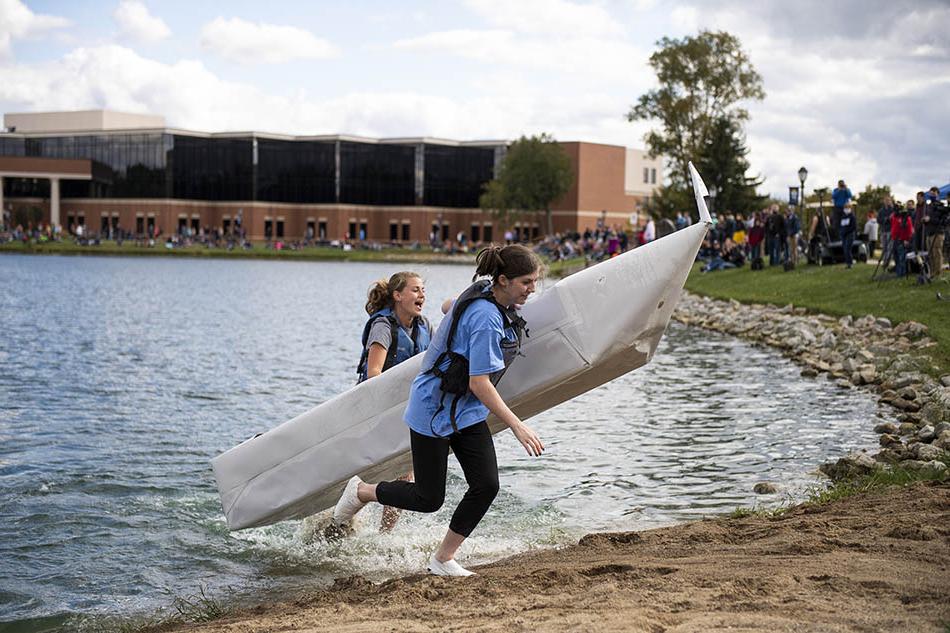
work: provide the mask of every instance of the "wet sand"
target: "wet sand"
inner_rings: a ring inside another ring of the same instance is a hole
[[[375,585],[360,577],[340,578],[331,589],[291,602],[253,608],[218,621],[172,629],[219,633],[297,631],[315,632],[442,631],[645,631],[653,633],[681,631],[945,631],[950,621],[950,483],[924,483],[872,493],[819,506],[799,506],[778,517],[716,518],[641,532],[592,534],[570,547],[524,554],[476,568],[477,576],[465,579],[446,579],[419,574]]]

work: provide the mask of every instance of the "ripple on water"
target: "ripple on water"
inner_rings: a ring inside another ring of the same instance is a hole
[[[451,465],[445,506],[433,515],[405,514],[393,533],[378,534],[379,509],[368,509],[355,536],[338,543],[321,537],[326,515],[231,534],[226,530],[208,460],[216,454],[335,395],[353,383],[365,288],[396,267],[358,264],[8,256],[0,259],[0,277],[17,293],[0,293],[0,318],[11,346],[0,350],[0,574],[0,621],[35,627],[62,624],[72,614],[97,614],[85,623],[69,620],[68,629],[97,630],[101,615],[151,612],[169,605],[174,595],[261,596],[327,584],[334,576],[360,574],[378,580],[421,570],[465,489],[460,470]],[[589,531],[654,527],[756,503],[751,487],[760,480],[779,482],[793,496],[810,483],[808,473],[829,456],[874,444],[865,421],[876,413],[872,397],[850,392],[842,409],[843,392],[827,380],[804,380],[781,355],[726,337],[672,324],[651,365],[542,414],[530,421],[548,446],[544,458],[530,458],[507,431],[496,437],[502,488],[494,506],[462,551],[465,560],[475,565],[529,549],[562,545]],[[426,265],[429,319],[438,322],[438,304],[468,284],[469,268]]]

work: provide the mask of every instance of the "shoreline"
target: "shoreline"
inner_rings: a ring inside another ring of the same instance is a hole
[[[720,517],[638,532],[590,534],[571,546],[554,550],[532,551],[476,568],[473,578],[453,579],[417,574],[376,585],[360,576],[338,578],[331,588],[283,602],[254,606],[210,622],[167,626],[148,630],[229,633],[257,631],[325,631],[331,633],[391,631],[699,631],[718,630],[769,631],[940,630],[950,619],[950,554],[946,507],[950,507],[950,483],[918,482],[908,487],[894,487],[823,504],[803,504],[776,516]]]
[[[886,319],[826,316],[790,306],[747,305],[684,293],[673,318],[685,324],[721,332],[775,348],[802,367],[802,376],[817,379],[823,374],[844,389],[872,389],[893,421],[877,424],[882,450],[873,456],[860,452],[820,466],[820,470],[839,483],[893,469],[939,480],[892,487],[829,502],[807,502],[777,511],[747,511],[645,531],[588,534],[574,546],[526,553],[478,567],[478,576],[461,581],[418,574],[375,584],[359,576],[340,578],[330,588],[296,600],[253,606],[205,624],[175,624],[147,630],[221,632],[298,629],[331,631],[438,630],[701,630],[736,627],[746,630],[855,630],[936,630],[950,621],[950,528],[946,528],[950,498],[947,463],[950,458],[950,376],[935,378],[928,358],[915,353],[934,345],[922,324],[909,321],[894,326]],[[888,334],[887,346],[870,341]]]
[[[871,473],[875,469],[897,466],[910,470],[927,470],[946,474],[950,437],[950,374],[940,375],[940,370],[922,351],[938,345],[929,335],[926,325],[909,320],[894,326],[889,319],[869,315],[856,319],[851,316],[836,318],[788,305],[781,307],[763,304],[744,304],[734,300],[724,301],[685,292],[672,317],[681,323],[728,334],[777,349],[785,356],[803,367],[802,376],[808,378],[828,377],[843,389],[862,388],[874,393],[892,421],[875,424],[873,430],[880,435],[881,450],[873,456],[862,453],[845,455],[836,462],[821,465],[821,470],[833,480]]]
[[[37,244],[9,243],[0,244],[0,255],[10,254],[58,256],[147,257],[162,258],[173,257],[208,260],[216,259],[231,260],[310,261],[330,261],[398,263],[442,263],[456,265],[473,265],[474,253],[449,254],[431,251],[394,248],[356,248],[345,250],[339,247],[321,246],[310,246],[295,250],[288,247],[278,251],[259,244],[249,250],[238,248],[233,250],[195,245],[184,247],[166,248],[162,242],[154,246],[118,245],[113,242],[86,246],[62,242],[49,242]]]

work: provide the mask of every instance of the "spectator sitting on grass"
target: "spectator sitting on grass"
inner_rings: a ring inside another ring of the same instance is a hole
[[[745,257],[741,250],[732,240],[727,238],[721,249],[718,242],[713,242],[712,249],[712,254],[710,260],[701,270],[701,272],[707,272],[735,268],[744,265]]]

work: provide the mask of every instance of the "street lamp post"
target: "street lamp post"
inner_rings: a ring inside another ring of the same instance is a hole
[[[806,168],[803,166],[798,170],[798,174],[801,185],[799,200],[800,214],[804,220],[803,210],[804,212],[804,188],[805,182],[807,178],[808,172]]]

